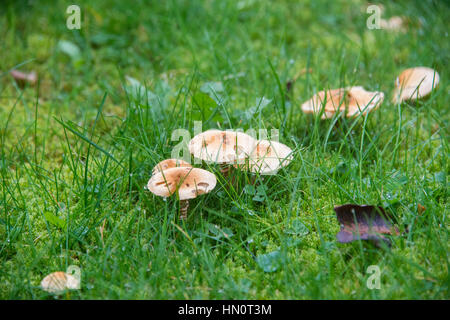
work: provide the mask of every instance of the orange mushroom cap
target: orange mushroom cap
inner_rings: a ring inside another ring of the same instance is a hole
[[[179,167],[191,167],[193,166],[189,163],[183,160],[177,159],[167,159],[158,163],[154,168],[152,172],[153,176],[154,175],[159,172],[172,168]]]
[[[393,101],[394,103],[398,103],[407,100],[413,100],[427,96],[439,83],[440,78],[438,73],[434,70],[430,68],[424,67],[417,67],[404,70],[396,79]]]
[[[286,166],[293,160],[293,151],[287,146],[279,142],[266,140],[259,140],[248,159],[248,163],[234,166],[242,169],[249,170],[255,173],[259,173],[263,175],[268,175],[275,174],[281,167]]]
[[[79,281],[76,277],[61,271],[57,271],[59,272],[54,272],[48,275],[42,280],[40,285],[42,289],[50,293],[56,294],[60,294],[67,289],[75,289],[79,288]]]
[[[194,157],[208,162],[223,163],[238,163],[244,161],[246,157],[248,157],[254,146],[256,140],[251,136],[241,132],[214,130],[209,130],[195,136],[189,143],[189,151]]]
[[[369,112],[378,108],[384,100],[384,93],[376,91],[372,92],[366,91],[362,86],[353,86],[355,87],[334,89],[325,91],[321,91],[316,94],[309,100],[302,104],[302,110],[306,113],[320,113],[322,109],[325,109],[321,119],[332,118],[336,112],[347,110],[346,115],[348,117],[356,116],[362,113],[364,115]]]
[[[214,174],[206,170],[189,167],[175,167],[177,168],[172,168],[159,172],[152,176],[148,182],[147,187],[153,194],[163,197],[168,197],[177,191],[180,200],[184,200],[196,198],[199,195],[210,192],[216,185],[217,180]]]

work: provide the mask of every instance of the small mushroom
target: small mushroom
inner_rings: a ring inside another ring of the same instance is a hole
[[[207,162],[211,162],[220,164],[222,173],[225,174],[230,170],[230,164],[242,163],[250,154],[255,144],[256,140],[251,136],[241,132],[214,130],[209,130],[195,136],[189,143],[189,151],[196,158]]]
[[[404,18],[398,16],[394,16],[390,18],[386,20],[387,19],[380,19],[380,27],[383,29],[393,31],[397,31],[404,32],[407,30],[406,26],[406,22]]]
[[[177,192],[180,203],[180,219],[187,219],[187,211],[189,204],[189,199],[195,198],[199,195],[207,193],[214,189],[217,181],[215,175],[208,171],[202,169],[189,167],[176,167],[159,172],[152,176],[148,182],[147,187],[151,192],[158,196],[164,197],[168,197]]]
[[[263,175],[270,175],[275,174],[280,168],[288,165],[293,160],[293,151],[287,146],[279,142],[266,140],[259,140],[248,159],[248,163],[235,165],[236,167]]]
[[[424,67],[417,67],[411,68],[405,70],[397,77],[395,85],[396,87],[394,92],[393,103],[399,103],[406,100],[415,100],[418,98],[422,98],[428,95],[439,83],[440,78],[438,73],[434,70],[430,68]]]
[[[10,72],[11,76],[15,79],[17,83],[20,87],[24,87],[26,83],[30,83],[28,84],[33,85],[36,83],[37,79],[37,75],[35,71],[34,71],[27,73],[16,70],[11,70]]]
[[[335,113],[341,111],[346,111],[346,116],[351,117],[356,116],[362,113],[364,115],[371,111],[376,109],[380,106],[384,99],[384,93],[376,91],[372,92],[366,91],[362,86],[353,86],[355,87],[334,89],[326,91],[321,91],[316,94],[309,100],[302,104],[302,111],[306,113],[320,113],[323,109],[322,119],[332,118]]]
[[[372,92],[366,91],[363,87],[359,86],[351,87],[347,94],[348,102],[348,108],[347,117],[357,116],[360,112],[364,115],[371,111],[376,109],[380,106],[384,99],[384,93],[377,91]]]
[[[48,275],[42,280],[40,285],[42,289],[50,293],[55,294],[60,294],[67,289],[79,289],[80,280],[76,277],[65,272],[60,271],[54,272]]]
[[[183,160],[177,159],[167,159],[158,163],[154,168],[152,172],[152,176],[159,172],[172,168],[179,167],[192,167],[191,164]]]

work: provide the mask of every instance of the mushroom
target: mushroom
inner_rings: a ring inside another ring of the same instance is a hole
[[[234,165],[237,167],[256,173],[263,175],[270,175],[275,174],[280,168],[288,165],[293,160],[292,150],[287,146],[279,142],[266,140],[259,140],[248,159],[248,163],[241,165]]]
[[[382,29],[394,31],[398,31],[405,32],[406,30],[406,22],[404,18],[397,16],[393,16],[387,20],[382,18],[381,20],[380,18],[380,26]]]
[[[332,118],[336,112],[347,110],[345,115],[348,117],[356,116],[361,113],[364,115],[370,111],[378,108],[384,100],[384,93],[376,91],[372,92],[366,91],[362,86],[354,86],[354,87],[334,89],[326,91],[321,91],[316,94],[309,100],[302,104],[302,111],[306,113],[320,113],[324,108],[322,119]]]
[[[179,167],[192,167],[191,164],[183,160],[177,159],[167,159],[158,163],[154,168],[152,172],[152,176],[159,172],[172,168]]]
[[[58,272],[54,272],[48,275],[41,281],[40,285],[42,289],[50,293],[55,294],[59,294],[68,289],[80,289],[80,281],[77,277],[65,272],[59,271]]]
[[[217,181],[215,175],[208,171],[202,169],[189,167],[176,167],[159,172],[152,176],[148,182],[147,187],[151,192],[158,196],[164,197],[168,197],[177,192],[180,203],[180,219],[186,219],[189,203],[189,199],[195,198],[199,195],[207,193],[214,189]]]
[[[209,130],[195,136],[189,143],[189,151],[196,158],[208,162],[218,163],[221,167],[221,171],[224,175],[229,171],[230,167],[229,165],[244,162],[251,152],[255,144],[256,140],[251,136],[241,132],[214,130]]]
[[[376,109],[380,106],[384,99],[384,93],[379,91],[370,92],[365,90],[362,86],[355,86],[351,87],[347,94],[348,104],[348,108],[347,117],[357,116],[360,112],[364,115],[371,111]]]
[[[35,71],[33,71],[29,73],[22,72],[17,70],[11,70],[10,73],[11,75],[16,81],[19,85],[19,86],[24,87],[26,83],[30,83],[28,84],[33,85],[36,83],[37,79],[37,75]]]
[[[397,77],[395,85],[396,87],[394,92],[393,103],[399,103],[406,100],[413,100],[427,96],[439,83],[440,78],[438,73],[434,70],[430,68],[424,67],[417,67],[411,68],[405,70]]]

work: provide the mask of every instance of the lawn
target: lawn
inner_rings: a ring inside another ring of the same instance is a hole
[[[449,299],[449,277],[448,201],[449,73],[450,44],[449,35],[450,6],[444,1],[384,1],[382,17],[403,16],[407,22],[407,31],[367,28],[367,1],[256,1],[252,0],[230,1],[75,1],[81,9],[81,29],[69,30],[66,25],[68,1],[8,1],[0,3],[0,233],[0,299]],[[155,164],[169,157],[180,141],[172,132],[185,128],[193,138],[195,121],[202,121],[202,129],[279,129],[279,140],[294,150],[294,160],[273,176],[259,176],[233,169],[228,177],[221,174],[218,165],[196,165],[217,174],[217,187],[211,192],[191,201],[187,221],[178,220],[179,204],[175,197],[164,199],[154,195],[145,188]],[[401,235],[391,237],[392,246],[377,247],[365,240],[342,244],[335,239],[340,228],[333,207],[347,203],[380,205],[393,214]],[[379,109],[357,118],[334,117],[326,120],[302,112],[301,105],[319,90],[360,85],[369,90],[385,92],[385,100]],[[400,103],[391,102],[395,79],[402,70],[419,65],[433,68],[440,74],[440,84],[426,99]],[[54,296],[38,287],[46,274],[65,270],[72,264],[81,269],[81,289]],[[8,72],[12,69],[38,73],[38,82],[19,85]],[[370,289],[368,267],[375,265],[380,269],[380,289]]]

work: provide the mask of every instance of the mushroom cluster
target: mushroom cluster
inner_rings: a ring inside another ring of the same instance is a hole
[[[257,140],[245,133],[234,131],[224,131],[215,129],[203,132],[195,136],[189,143],[189,150],[192,156],[207,163],[217,163],[223,176],[227,176],[231,167],[265,175],[274,174],[282,167],[286,166],[293,159],[292,150],[284,144],[275,141],[265,140]],[[176,194],[180,204],[180,219],[186,219],[190,200],[202,194],[208,193],[215,188],[217,180],[214,174],[206,170],[194,167],[188,162],[177,159],[167,159],[158,163],[152,171],[152,175],[147,184],[147,189],[154,194],[165,198]]]
[[[213,130],[209,130],[194,137],[189,144],[189,149],[194,158],[200,159],[209,163],[216,163],[220,165],[222,173],[226,175],[232,167],[264,175],[271,174],[275,174],[280,168],[289,164],[293,157],[291,149],[287,146],[276,141],[264,140],[258,140],[247,134],[240,132]]]
[[[302,104],[301,108],[304,113],[320,114],[322,119],[328,119],[341,112],[347,117],[354,117],[360,115],[364,115],[379,108],[383,102],[384,98],[384,93],[379,91],[370,92],[365,90],[362,86],[354,86],[352,87],[324,90],[319,92],[307,101]],[[394,103],[400,103],[404,101],[410,101],[427,96],[439,84],[439,75],[435,70],[425,67],[417,67],[404,70],[396,79],[393,100]]]
[[[372,92],[366,91],[362,86],[354,86],[356,87],[334,89],[326,91],[321,91],[315,95],[301,106],[304,113],[319,113],[323,110],[322,119],[332,118],[334,114],[344,110],[347,117],[352,117],[361,114],[365,115],[367,113],[378,108],[384,100],[384,93],[376,91]]]
[[[223,176],[227,176],[231,168],[247,171],[263,175],[273,175],[281,168],[288,165],[293,159],[293,151],[287,146],[277,141],[265,140],[258,140],[247,134],[235,131],[213,129],[198,134],[189,142],[188,147],[190,154],[196,159],[210,164],[217,163]],[[167,159],[157,164],[152,172],[152,176],[148,182],[147,187],[154,194],[163,197],[168,197],[176,194],[180,204],[180,219],[186,219],[189,205],[189,200],[195,198],[199,195],[208,193],[215,188],[217,180],[214,174],[206,170],[192,167],[190,163],[177,159]],[[370,112],[380,107],[384,100],[384,93],[380,91],[367,91],[361,86],[352,86],[352,87],[324,90],[317,93],[310,99],[302,104],[301,108],[304,113],[320,114],[322,119],[328,119],[333,117],[337,114],[342,113],[347,117],[355,117],[359,115],[366,115]],[[393,101],[397,103],[427,96],[439,83],[439,75],[432,69],[424,67],[405,69],[397,78]]]

